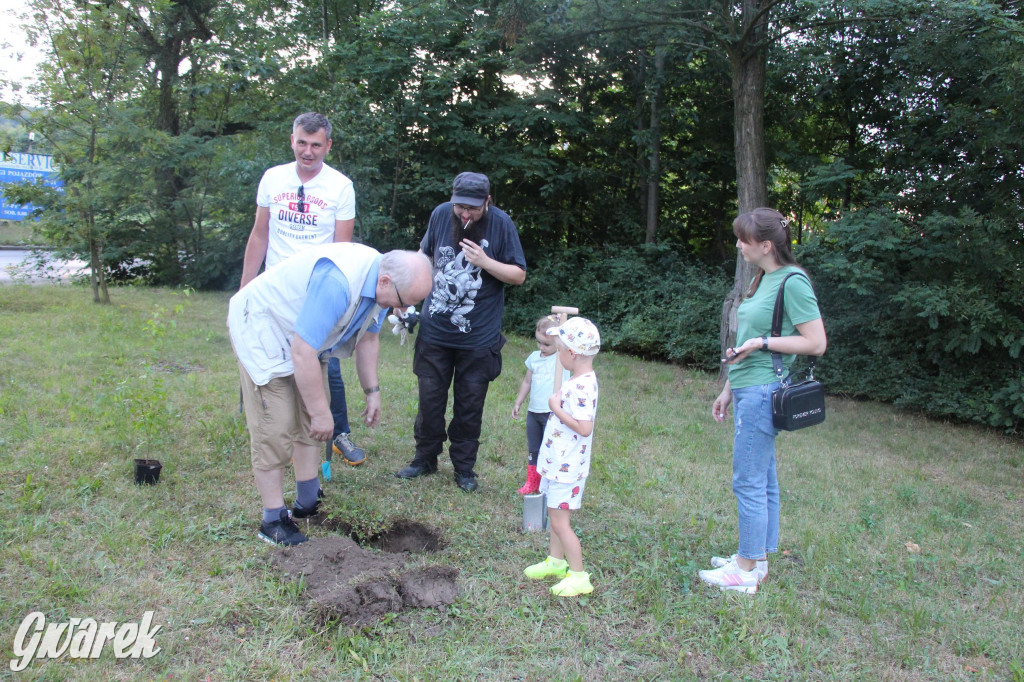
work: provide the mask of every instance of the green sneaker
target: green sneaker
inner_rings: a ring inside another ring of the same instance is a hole
[[[567,574],[568,568],[568,562],[564,559],[558,559],[548,556],[544,561],[530,566],[524,569],[524,573],[528,578],[535,579],[542,579],[550,577],[563,578]]]
[[[568,571],[565,578],[550,588],[550,592],[556,596],[567,597],[571,597],[591,593],[594,589],[590,581],[589,573],[581,571],[580,572]]]

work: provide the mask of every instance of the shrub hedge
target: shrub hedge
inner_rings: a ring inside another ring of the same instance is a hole
[[[890,403],[938,417],[993,426],[1020,436],[1024,422],[1024,376],[1021,353],[1024,342],[1024,284],[1013,264],[1015,257],[976,216],[936,216],[909,224],[889,214],[864,215],[832,226],[826,239],[811,238],[798,248],[797,258],[809,271],[817,291],[829,339],[829,350],[819,362],[818,374],[831,392]],[[573,305],[600,327],[603,348],[714,372],[719,368],[720,307],[732,284],[731,264],[717,269],[661,246],[646,245],[637,247],[571,248],[531,264],[525,285],[510,288],[505,327],[517,333],[531,336],[536,318],[549,312],[552,305]],[[963,248],[964,235],[969,235],[973,248]],[[988,253],[985,258],[970,257],[979,249]]]
[[[569,248],[539,262],[529,264],[528,276],[523,286],[510,288],[505,320],[506,328],[525,335],[532,335],[537,318],[549,313],[552,305],[573,306],[597,325],[602,336],[602,348],[712,370],[719,365],[718,351],[719,317],[722,302],[731,285],[725,273],[684,257],[663,246],[644,245],[632,248],[617,246],[600,249],[587,247]]]

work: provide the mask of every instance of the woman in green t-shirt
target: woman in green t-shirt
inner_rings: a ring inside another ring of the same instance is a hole
[[[728,558],[712,557],[713,569],[698,572],[704,582],[725,589],[754,593],[768,574],[767,555],[778,551],[779,525],[779,490],[775,457],[775,438],[778,432],[772,423],[771,394],[780,385],[771,363],[771,352],[783,354],[783,362],[788,367],[797,355],[821,356],[826,350],[826,334],[813,290],[807,277],[792,277],[786,283],[781,337],[770,337],[772,313],[780,284],[789,272],[804,272],[793,258],[787,218],[770,208],[759,208],[738,217],[733,224],[737,245],[745,261],[755,266],[755,273],[748,291],[738,309],[737,346],[727,350],[724,361],[729,367],[729,378],[712,407],[713,418],[719,422],[725,421],[730,403],[734,403],[733,489],[738,505],[739,546],[737,553]]]

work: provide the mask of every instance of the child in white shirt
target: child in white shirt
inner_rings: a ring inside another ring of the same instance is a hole
[[[526,423],[528,451],[527,482],[517,491],[521,495],[538,493],[541,478],[537,471],[537,459],[544,431],[550,412],[548,400],[554,391],[554,379],[556,367],[556,340],[546,334],[547,329],[557,326],[558,320],[556,315],[548,315],[537,320],[535,328],[535,337],[538,349],[529,355],[525,362],[527,369],[514,404],[511,415],[513,419],[518,419],[522,405],[528,394],[529,399]],[[563,384],[569,375],[568,371],[563,369]]]

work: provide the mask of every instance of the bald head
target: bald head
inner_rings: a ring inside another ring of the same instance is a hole
[[[421,251],[392,250],[388,252],[381,258],[378,275],[377,300],[379,304],[394,307],[416,305],[423,301],[429,294],[432,286],[432,269],[430,261]]]

